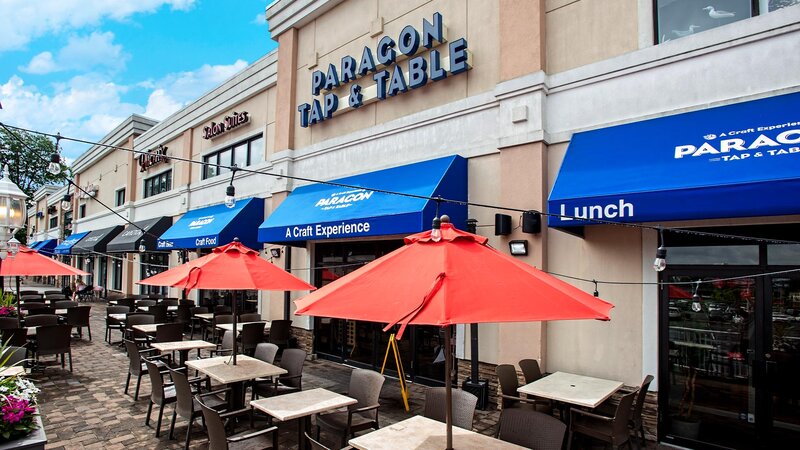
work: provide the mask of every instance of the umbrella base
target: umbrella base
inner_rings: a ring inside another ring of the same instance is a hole
[[[480,379],[476,382],[472,382],[471,378],[467,378],[462,384],[462,390],[470,393],[474,395],[478,398],[477,407],[478,409],[483,410],[487,409],[489,401],[489,391],[488,380],[484,379]]]

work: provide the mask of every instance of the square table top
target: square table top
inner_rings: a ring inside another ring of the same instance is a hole
[[[573,374],[565,372],[556,372],[518,388],[518,392],[526,394],[591,408],[595,407],[604,401],[623,386],[622,382]]]
[[[221,383],[226,384],[249,380],[261,377],[265,378],[285,374],[288,372],[284,369],[245,355],[237,355],[237,365],[232,365],[232,356],[225,356],[188,361],[186,364],[188,368],[194,369]]]
[[[139,324],[141,325],[136,325],[132,326],[132,329],[145,333],[149,334],[150,333],[156,333],[157,329],[158,326],[163,324]]]
[[[251,406],[281,421],[285,421],[318,413],[332,410],[357,403],[357,400],[322,388],[318,388],[250,401]]]
[[[14,365],[16,366],[5,367],[0,370],[0,377],[9,377],[18,375],[22,375],[26,373],[24,367],[20,365]]]
[[[27,332],[26,333],[28,337],[32,337],[37,335],[36,331],[37,327],[35,326],[28,326],[30,327],[26,327]]]
[[[185,340],[183,341],[178,341],[158,343],[159,342],[153,343],[150,345],[161,352],[184,351],[195,349],[212,349],[216,348],[216,344],[201,340]]]
[[[237,331],[242,332],[244,324],[261,323],[266,323],[265,330],[268,330],[270,327],[270,321],[258,321],[256,322],[237,322]],[[230,331],[234,328],[232,323],[226,323],[224,324],[217,324],[215,328],[226,331]]]
[[[396,450],[401,449],[440,450],[446,447],[446,425],[442,422],[420,416],[414,416],[410,418],[349,440],[349,444],[357,449],[364,450]],[[460,450],[509,449],[523,449],[520,446],[496,439],[492,437],[454,426],[452,430],[453,438],[453,447]]]
[[[125,321],[127,317],[127,314],[125,313],[111,313],[113,314],[108,314],[108,317],[119,321]]]
[[[194,315],[194,317],[196,317],[200,319],[209,321],[213,320],[214,316],[214,314],[212,313],[199,313]]]
[[[178,306],[176,305],[170,305],[168,306],[167,307],[167,311],[176,311],[178,310]],[[146,312],[149,311],[149,306],[140,306],[142,307],[137,307],[137,309],[141,310]]]

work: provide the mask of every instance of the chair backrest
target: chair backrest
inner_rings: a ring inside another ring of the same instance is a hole
[[[138,346],[132,341],[128,340],[124,340],[124,342],[129,360],[129,373],[132,375],[140,375],[142,368],[141,364],[142,360]]]
[[[168,324],[161,324],[156,327],[156,335],[155,340],[160,343],[163,342],[174,342],[183,340],[183,323],[170,323]]]
[[[80,305],[79,304],[79,303],[75,301],[67,300],[59,300],[52,303],[53,307],[57,309],[65,309]]]
[[[499,364],[495,369],[502,394],[514,397],[519,397],[517,390],[519,386],[519,382],[515,367],[509,364]],[[503,398],[502,403],[502,407],[504,408],[511,405],[513,402]]]
[[[213,311],[215,315],[220,314],[231,314],[232,310],[230,306],[221,305],[217,305],[214,307],[214,311]]]
[[[143,299],[145,300],[137,300],[136,302],[136,306],[139,307],[150,307],[156,305],[157,301],[155,300],[147,299]]]
[[[209,446],[209,450],[228,450],[228,445],[227,438],[224,424],[218,412],[204,404],[200,396],[198,394],[195,398],[200,406],[202,411],[208,435]]]
[[[635,400],[633,408],[631,420],[636,424],[635,429],[638,429],[640,424],[641,424],[643,407],[649,387],[649,386],[654,379],[653,375],[647,375],[644,379],[639,389],[638,394]]]
[[[153,403],[159,405],[163,404],[165,397],[163,377],[158,366],[150,360],[143,358],[143,360],[146,366],[151,383],[151,399]]]
[[[474,414],[478,399],[474,394],[458,389],[452,389],[452,410],[453,416],[452,421],[453,425],[464,429],[471,430],[474,418]],[[442,422],[446,422],[446,389],[443,387],[431,387],[426,390],[424,416]]]
[[[269,342],[277,344],[287,344],[290,336],[292,320],[273,320],[270,325]]]
[[[191,311],[191,306],[184,304],[179,304],[176,313],[176,321],[182,323],[187,323],[191,321],[192,314]]]
[[[154,316],[150,314],[132,313],[127,315],[126,321],[127,327],[130,328],[134,325],[153,324],[155,323]]]
[[[191,420],[194,411],[193,396],[190,384],[189,384],[187,375],[182,371],[169,369],[171,378],[174,384],[176,395],[176,406],[175,406],[177,414],[186,419]]]
[[[347,407],[352,410],[367,406],[378,404],[380,394],[384,381],[384,376],[375,371],[364,369],[354,369],[351,374],[348,392],[348,396],[357,400],[357,403]],[[377,409],[362,414],[374,420],[377,418]],[[286,353],[294,349],[285,350],[282,358],[286,358]]]
[[[71,341],[70,336],[71,330],[71,326],[65,324],[63,325],[48,325],[37,327],[37,355],[47,355],[60,354],[69,352]]]
[[[255,349],[254,356],[255,358],[268,363],[273,364],[279,348],[277,345],[270,343],[262,343],[257,344]]]
[[[502,409],[499,424],[498,439],[535,450],[561,450],[566,431],[566,424],[552,416],[529,409],[515,408]]]
[[[262,320],[261,315],[260,313],[245,313],[240,315],[239,321],[242,322],[257,322]]]
[[[28,312],[28,316],[41,315],[56,315],[56,309],[52,307],[44,306],[43,307],[29,308]]]
[[[183,299],[179,299],[179,306],[184,305],[189,306],[190,308],[196,306],[194,301],[193,300]]]
[[[254,323],[248,323],[243,325],[241,335],[242,351],[246,351],[251,349],[255,349],[257,345],[263,341],[265,324],[264,322],[258,322]]]
[[[46,299],[49,300],[53,301],[60,300],[67,300],[67,296],[64,294],[59,292],[58,294],[46,294]]]
[[[64,293],[60,290],[46,290],[42,293],[46,296],[52,295],[53,294],[57,295],[61,295]],[[24,291],[23,291],[21,292],[26,292]]]
[[[24,324],[28,327],[54,325],[58,325],[58,316],[54,314],[41,314],[27,317]],[[37,340],[38,338],[38,329],[37,331]]]
[[[41,294],[24,294],[19,297],[23,301],[43,301],[43,295]]]
[[[2,353],[0,353],[0,362],[5,367],[12,366],[21,362],[26,359],[26,350],[24,347],[9,345],[2,349]]]
[[[613,419],[612,422],[612,432],[613,434],[619,442],[625,442],[626,438],[629,434],[628,424],[631,417],[633,401],[638,393],[638,390],[625,395],[621,398]]]
[[[0,317],[0,329],[11,329],[20,327],[20,323],[18,317]]]
[[[2,333],[2,341],[8,345],[18,346],[22,347],[27,345],[27,328],[10,328],[0,330]]]
[[[311,449],[314,450],[331,450],[330,448],[325,446],[318,441],[312,438],[310,434],[307,432],[305,432],[305,437],[310,444]]]
[[[126,306],[130,309],[128,310],[131,311],[135,308],[136,299],[128,297],[126,297],[117,300],[117,305],[120,306]]]
[[[127,306],[111,306],[107,307],[107,315],[114,314],[126,314],[130,312],[130,308]]]
[[[221,314],[223,315],[218,315],[213,318],[213,325],[222,324],[229,324],[233,322],[233,316],[229,314]]]
[[[19,292],[20,296],[31,295],[39,295],[41,294],[37,291],[35,290],[20,290]]]
[[[176,299],[164,299],[160,301],[159,304],[167,306],[177,306],[179,305],[179,301]]]
[[[89,321],[91,306],[87,305],[78,306],[67,309],[67,324],[74,326],[89,326]]]
[[[224,332],[221,345],[223,350],[232,350],[234,341],[233,335],[233,331],[229,330]]]
[[[286,349],[283,353],[279,365],[287,371],[286,377],[294,377],[298,375],[302,375],[304,361],[305,361],[307,354],[303,349]],[[300,376],[296,378],[288,378],[282,382],[287,386],[298,388],[302,385]]]
[[[531,383],[543,377],[537,360],[533,359],[524,359],[519,361],[519,365],[523,375],[526,384]]]
[[[207,314],[209,311],[208,307],[196,306],[195,307],[191,307],[190,311],[193,316],[197,314]]]
[[[155,323],[165,323],[167,320],[167,315],[168,305],[159,304],[148,307],[148,313],[154,316]]]

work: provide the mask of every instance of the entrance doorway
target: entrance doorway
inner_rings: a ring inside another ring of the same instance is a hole
[[[800,385],[796,381],[800,376],[800,270],[800,245],[785,244],[699,245],[695,242],[668,242],[669,267],[661,274],[661,281],[671,283],[661,287],[660,341],[659,434],[663,441],[696,448],[791,448],[800,440]],[[766,276],[752,276],[761,273],[771,273]]]
[[[364,368],[380,371],[387,347],[390,334],[382,331],[385,324],[361,321],[315,317],[314,322],[314,350],[320,357]],[[428,326],[409,326],[398,344],[401,359],[407,376],[410,380],[430,385],[443,385],[445,372],[443,347],[444,331],[440,327]],[[323,267],[319,270],[314,270],[314,285],[321,287],[398,248],[404,244],[401,240],[386,240],[384,241],[359,241],[317,244],[315,250],[314,267]],[[391,355],[385,372],[390,375],[397,376],[393,359]]]

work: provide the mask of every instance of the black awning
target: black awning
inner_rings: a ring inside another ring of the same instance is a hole
[[[156,243],[158,238],[168,229],[172,226],[173,222],[171,217],[163,216],[161,217],[134,222],[134,225],[129,225],[120,233],[107,244],[107,252],[111,253],[134,252],[139,252],[139,245],[144,245],[146,251],[157,251]]]
[[[117,225],[112,227],[92,231],[72,247],[72,254],[89,254],[94,252],[105,253],[107,244],[123,230],[123,225]]]

